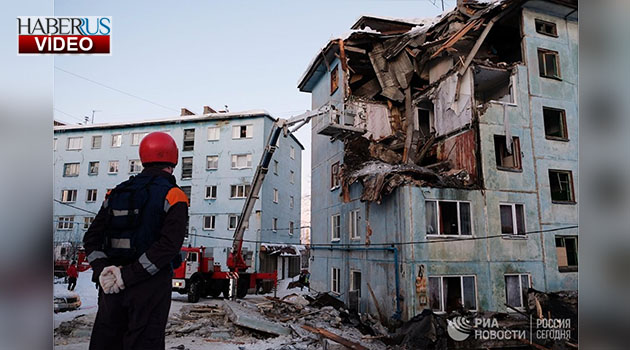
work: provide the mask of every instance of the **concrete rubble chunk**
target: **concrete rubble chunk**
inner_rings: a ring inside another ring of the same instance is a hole
[[[224,308],[231,322],[238,326],[277,336],[290,334],[291,330],[281,325],[256,316],[250,311],[244,308],[240,305],[234,302],[225,301]]]

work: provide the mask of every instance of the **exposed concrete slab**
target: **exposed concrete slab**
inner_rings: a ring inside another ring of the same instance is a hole
[[[291,330],[279,324],[268,321],[261,317],[258,317],[249,310],[234,302],[226,301],[224,305],[224,308],[231,322],[239,326],[270,334],[278,336],[283,335],[290,335]]]

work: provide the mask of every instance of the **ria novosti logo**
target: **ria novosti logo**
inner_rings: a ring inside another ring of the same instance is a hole
[[[25,16],[17,17],[18,33],[18,54],[111,54],[111,39],[112,22],[111,17],[87,16],[83,17],[48,17]]]

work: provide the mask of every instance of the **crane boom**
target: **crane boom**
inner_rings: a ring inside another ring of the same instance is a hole
[[[234,233],[232,249],[228,257],[227,265],[231,271],[242,271],[247,269],[248,267],[242,256],[242,247],[244,234],[246,226],[257,199],[265,177],[267,173],[274,153],[277,148],[277,143],[282,133],[286,137],[290,134],[309,122],[313,118],[333,111],[329,106],[325,106],[317,110],[309,111],[287,119],[278,118],[273,125],[260,161],[257,167],[246,199]],[[293,130],[289,130],[289,127],[298,124]]]

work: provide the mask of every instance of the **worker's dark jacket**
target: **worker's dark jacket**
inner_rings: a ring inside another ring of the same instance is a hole
[[[188,217],[188,198],[176,184],[175,177],[157,168],[147,168],[138,175],[122,183],[107,193],[105,201],[85,235],[83,240],[88,260],[93,270],[92,280],[97,283],[100,274],[104,268],[111,265],[122,266],[121,272],[125,288],[131,287],[165,269],[172,270],[171,262],[179,253],[185,236]]]

